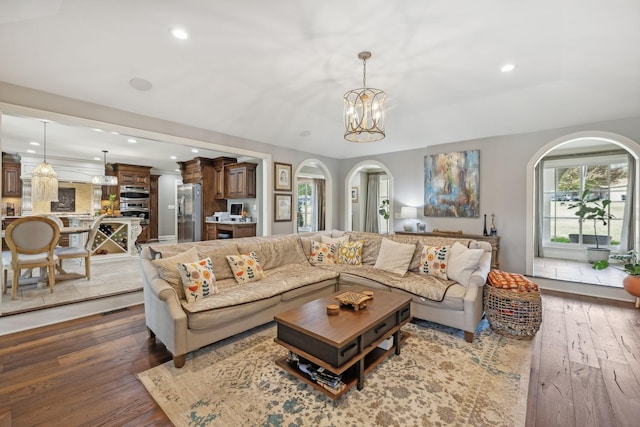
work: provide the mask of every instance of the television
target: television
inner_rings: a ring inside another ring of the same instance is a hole
[[[235,219],[241,219],[242,217],[243,207],[243,203],[230,203],[229,208],[230,217],[232,220]]]

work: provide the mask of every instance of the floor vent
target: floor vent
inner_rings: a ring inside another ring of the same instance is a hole
[[[108,311],[101,313],[104,317],[105,316],[121,312],[129,310],[128,309],[127,307],[124,307],[117,309],[109,311]]]

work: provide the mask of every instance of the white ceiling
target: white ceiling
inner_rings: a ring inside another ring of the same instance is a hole
[[[382,0],[179,0],[0,0],[0,81],[232,135],[336,158],[364,156],[482,137],[520,133],[640,115],[640,0],[547,0],[535,1],[498,0],[468,1]],[[367,65],[367,85],[387,92],[386,139],[375,143],[356,144],[343,141],[342,94],[362,84],[362,65],[356,54],[364,49],[374,53]],[[59,146],[52,137],[50,151],[70,158],[80,145]],[[128,85],[132,78],[144,78],[154,85],[150,91],[137,91]],[[192,37],[187,41],[176,40],[168,32],[173,26],[185,27]],[[152,162],[167,155],[152,147],[140,155]],[[508,61],[517,64],[513,73],[502,73],[498,70]],[[2,149],[13,149],[14,140],[5,138]]]

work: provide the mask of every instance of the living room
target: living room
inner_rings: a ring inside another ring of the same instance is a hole
[[[401,207],[419,207],[416,222],[426,223],[426,228],[482,234],[485,215],[494,215],[500,242],[500,269],[535,277],[535,165],[552,149],[575,140],[607,140],[636,159],[640,157],[640,107],[637,81],[638,9],[634,2],[621,2],[605,9],[568,1],[573,18],[568,19],[563,6],[531,5],[515,11],[508,3],[495,1],[485,5],[468,5],[468,17],[440,3],[429,7],[413,2],[405,9],[382,2],[346,6],[331,2],[326,6],[296,5],[281,1],[270,7],[251,3],[257,13],[249,15],[229,5],[192,2],[202,19],[158,6],[163,27],[146,18],[150,4],[118,5],[132,14],[123,25],[132,39],[112,45],[81,25],[82,18],[112,14],[94,3],[87,9],[71,3],[41,4],[40,13],[3,5],[2,39],[15,41],[13,47],[3,44],[0,72],[0,112],[63,121],[69,118],[88,127],[124,128],[172,143],[253,152],[265,159],[263,172],[262,235],[293,234],[295,223],[273,219],[273,162],[290,164],[294,173],[303,162],[316,161],[330,174],[331,191],[327,201],[327,229],[351,229],[351,173],[362,165],[375,162],[384,166],[392,177],[391,220],[393,230],[402,230]],[[480,215],[469,218],[423,216],[425,157],[429,155],[480,149]],[[366,63],[367,83],[390,94],[385,140],[369,144],[353,144],[343,139],[340,97],[348,90],[361,85],[362,65],[356,54],[367,48],[374,54]],[[150,37],[147,31],[167,36],[169,27],[182,19],[191,23],[192,40],[182,44],[162,39],[158,47],[148,48],[130,41]],[[548,287],[595,295],[601,291],[632,306],[632,298],[621,289],[575,290],[573,283],[548,281]],[[281,17],[294,13],[296,44],[310,31],[312,41],[285,48],[292,40],[285,33],[295,31]],[[141,76],[150,80],[154,88],[145,92],[127,86],[130,79]],[[194,45],[209,37],[217,41],[194,54]],[[506,60],[518,63],[511,74],[499,72]],[[149,52],[152,63],[139,66],[140,52]],[[230,66],[200,62],[207,54]],[[95,23],[95,34],[106,31],[106,20]],[[51,37],[49,46],[39,34],[38,26]],[[180,65],[162,75],[159,70],[169,70],[164,61]],[[361,21],[375,21],[375,32]],[[539,49],[521,59],[529,46]],[[625,317],[637,325],[637,313]],[[539,74],[529,76],[537,66]]]

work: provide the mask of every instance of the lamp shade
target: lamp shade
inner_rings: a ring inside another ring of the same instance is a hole
[[[52,166],[45,161],[37,165],[32,174],[32,196],[33,200],[46,201],[58,201],[58,182],[57,175]]]
[[[417,208],[415,207],[403,207],[401,208],[401,212],[400,214],[401,218],[410,219],[416,219],[417,217]]]

